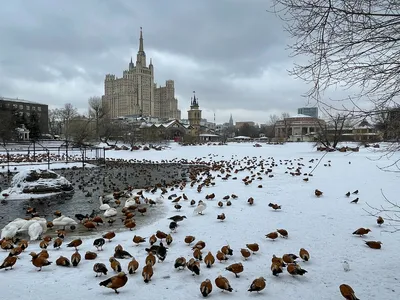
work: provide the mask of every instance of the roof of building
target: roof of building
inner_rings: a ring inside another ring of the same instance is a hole
[[[307,115],[301,114],[297,114],[295,115],[287,117],[290,118],[314,118],[314,117]]]
[[[32,104],[47,105],[45,104],[44,104],[32,101],[16,98],[12,98],[2,97],[0,95],[0,100],[16,102],[27,103]]]
[[[219,137],[219,135],[213,134],[201,134],[198,136],[203,137]]]

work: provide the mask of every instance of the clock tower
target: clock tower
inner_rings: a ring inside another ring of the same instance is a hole
[[[191,134],[194,136],[198,136],[200,133],[200,127],[201,115],[202,111],[199,109],[199,105],[198,98],[196,98],[195,91],[193,91],[193,96],[191,100],[190,110],[188,110],[188,117],[189,123],[192,128]]]

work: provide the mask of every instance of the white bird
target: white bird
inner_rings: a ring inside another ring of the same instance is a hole
[[[39,239],[39,236],[43,233],[43,229],[40,223],[40,221],[36,221],[30,225],[28,229],[28,233],[31,241]]]
[[[136,205],[136,203],[134,199],[134,197],[132,197],[128,198],[125,202],[124,207],[127,207],[125,208]]]
[[[117,210],[115,208],[111,208],[111,207],[107,209],[104,213],[104,217],[108,218],[111,217],[112,217],[117,215]]]
[[[20,218],[16,218],[16,219],[9,223],[9,225],[14,224],[12,225],[16,225],[19,230],[27,221],[27,220]]]
[[[194,210],[193,214],[200,214],[202,215],[204,210],[208,207],[207,206],[206,203],[201,200],[198,203],[198,205]]]
[[[31,219],[26,221],[19,229],[18,232],[22,232],[27,231],[31,224],[32,224],[40,219],[41,218],[35,217]]]
[[[98,208],[101,210],[106,210],[110,208],[111,207],[107,204],[104,204],[103,201],[103,196],[99,196],[100,207]]]
[[[54,219],[52,222],[54,226],[63,226],[64,230],[66,226],[75,225],[77,225],[77,222],[73,219],[69,217],[63,215],[59,217]]]
[[[350,271],[350,267],[348,262],[347,261],[343,261],[342,265],[343,264],[344,271],[346,272]]]
[[[43,230],[42,233],[42,234],[47,232],[47,220],[44,218],[39,218],[37,221],[41,226]]]
[[[1,239],[6,238],[12,238],[16,235],[18,231],[18,227],[14,224],[11,223],[11,224],[6,225],[1,231]]]

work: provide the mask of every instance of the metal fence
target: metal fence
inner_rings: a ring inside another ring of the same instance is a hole
[[[7,167],[8,174],[10,174],[13,167],[17,166],[41,164],[47,164],[47,168],[50,169],[53,163],[66,163],[75,162],[82,163],[82,167],[84,168],[86,163],[90,162],[94,162],[102,164],[105,163],[105,155],[106,149],[102,147],[86,146],[78,146],[68,141],[41,141],[39,142],[25,142],[0,145],[0,166],[3,168]]]

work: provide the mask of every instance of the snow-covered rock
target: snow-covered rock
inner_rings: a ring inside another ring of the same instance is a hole
[[[32,169],[28,170],[24,170],[14,175],[9,188],[2,191],[0,195],[0,200],[20,200],[25,199],[46,197],[63,192],[73,192],[74,190],[70,182],[64,177],[50,170]]]

